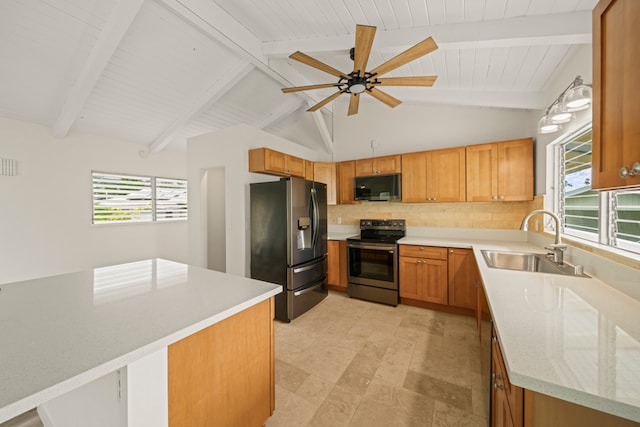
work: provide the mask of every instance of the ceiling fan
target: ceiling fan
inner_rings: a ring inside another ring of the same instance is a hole
[[[377,27],[362,25],[356,25],[355,47],[351,49],[351,58],[354,62],[353,72],[344,73],[318,60],[298,51],[288,57],[339,78],[338,83],[329,83],[285,88],[281,89],[285,93],[335,87],[339,90],[313,106],[306,111],[315,111],[345,93],[350,95],[348,115],[357,114],[359,105],[359,94],[366,93],[393,108],[402,103],[398,99],[379,89],[380,86],[432,86],[438,76],[425,76],[380,78],[380,76],[438,49],[434,40],[430,37],[422,41],[373,69],[367,72],[366,68]]]

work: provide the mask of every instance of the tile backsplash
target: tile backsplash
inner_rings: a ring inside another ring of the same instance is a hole
[[[421,203],[417,204],[389,202],[365,202],[354,205],[342,205],[328,206],[328,220],[330,224],[358,225],[358,221],[363,218],[387,219],[394,218],[406,219],[407,226],[420,227],[480,228],[485,229],[518,229],[524,216],[532,210],[542,208],[543,202],[543,196],[538,196],[533,201],[515,202],[479,202],[445,203]]]

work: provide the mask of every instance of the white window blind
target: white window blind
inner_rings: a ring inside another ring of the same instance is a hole
[[[613,242],[615,246],[636,252],[640,252],[640,190],[627,190],[625,191],[615,191],[611,193],[612,200]]]
[[[187,218],[188,209],[187,204],[187,181],[179,179],[161,178],[97,172],[92,172],[93,196],[93,223],[134,222],[142,222],[163,221],[179,219],[183,220]]]
[[[187,180],[156,178],[156,220],[161,221],[180,219],[187,219]]]
[[[561,188],[560,197],[561,215],[563,219],[564,233],[573,235],[597,242],[599,235],[599,193],[591,188],[592,157],[591,128],[563,145],[562,153],[563,157],[561,164],[563,178]]]

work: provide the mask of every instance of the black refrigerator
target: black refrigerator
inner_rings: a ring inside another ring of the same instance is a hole
[[[251,278],[283,285],[283,291],[275,297],[275,318],[282,321],[289,322],[322,301],[328,295],[327,276],[327,203],[326,184],[292,177],[273,182],[255,183],[250,185],[251,244]]]

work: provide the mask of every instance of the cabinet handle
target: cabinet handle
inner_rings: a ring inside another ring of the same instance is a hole
[[[619,174],[620,178],[624,179],[628,177],[629,176],[633,176],[640,175],[640,161],[635,161],[632,166],[630,170],[625,166],[623,166],[620,170]]]
[[[498,196],[497,195],[493,195],[492,198],[492,200],[497,200],[498,198]]]
[[[504,386],[502,385],[500,385],[496,383],[494,383],[494,388],[498,390],[504,390]]]
[[[500,195],[499,198],[500,200],[504,200],[505,196],[504,195]]]
[[[454,252],[453,248],[452,250],[451,248],[449,251],[450,254],[453,254]]]
[[[420,251],[424,251],[424,247],[420,247]]]

